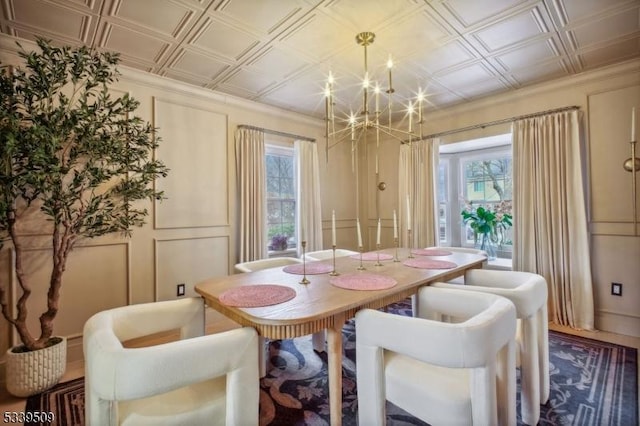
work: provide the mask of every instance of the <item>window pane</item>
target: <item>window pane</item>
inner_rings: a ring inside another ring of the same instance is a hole
[[[274,200],[272,199],[267,201],[267,220],[268,224],[277,224],[281,222],[282,218],[282,208],[280,200]]]
[[[513,190],[512,179],[512,160],[510,156],[502,154],[493,158],[485,158],[478,160],[463,161],[463,191],[465,200],[471,204],[470,208],[476,208],[480,206],[503,213],[512,214],[511,207],[511,202]],[[474,244],[474,236],[470,226],[465,226],[463,242]],[[511,228],[505,231],[504,245],[512,245]]]
[[[267,177],[278,176],[279,176],[279,157],[271,155],[267,155],[266,158],[266,171]]]
[[[292,178],[284,178],[280,179],[280,196],[283,198],[289,198],[294,199],[295,197],[295,190],[294,179]]]
[[[267,147],[266,161],[267,173],[266,185],[267,189],[267,216],[269,244],[269,250],[282,250],[278,243],[273,237],[276,236],[284,236],[288,248],[295,248],[295,212],[296,208],[295,193],[295,185],[294,164],[293,151],[289,156],[286,151],[279,150],[270,152]]]

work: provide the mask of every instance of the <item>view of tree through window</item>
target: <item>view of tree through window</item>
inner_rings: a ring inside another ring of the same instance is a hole
[[[512,214],[510,210],[513,189],[512,174],[512,160],[510,155],[498,156],[500,157],[477,159],[463,161],[463,187],[465,200],[473,206],[480,206],[496,209],[500,205],[502,209],[505,205],[509,209],[508,213]],[[466,228],[466,236],[467,242],[473,242],[473,233],[469,227]]]
[[[266,157],[267,205],[267,222],[269,250],[281,250],[295,246],[295,212],[296,208],[295,191],[295,179],[293,154],[272,153],[268,151]]]

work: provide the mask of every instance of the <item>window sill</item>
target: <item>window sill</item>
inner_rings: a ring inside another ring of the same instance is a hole
[[[268,251],[268,256],[269,258],[290,257],[297,257],[297,249],[295,248],[288,248],[290,249],[273,251]]]
[[[499,270],[512,270],[512,259],[506,258],[496,258],[496,259],[488,261],[487,264],[488,262],[486,269]]]

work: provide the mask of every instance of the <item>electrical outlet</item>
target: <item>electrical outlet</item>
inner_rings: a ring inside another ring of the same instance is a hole
[[[185,284],[183,283],[179,283],[181,284],[177,284],[177,296],[184,296],[185,294]]]
[[[611,282],[611,294],[617,296],[622,296],[622,283]]]

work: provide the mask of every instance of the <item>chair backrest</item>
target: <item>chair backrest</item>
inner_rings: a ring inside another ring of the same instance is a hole
[[[262,259],[235,264],[235,269],[236,273],[240,273],[251,272],[275,267],[284,266],[300,263],[302,263],[301,259],[290,257],[279,257],[273,258]]]
[[[467,247],[451,247],[439,246],[437,247],[433,246],[435,247],[430,247],[428,248],[446,250],[454,252],[462,253],[466,253],[482,255],[486,257],[488,257],[488,255],[486,251],[478,249]]]
[[[515,304],[518,318],[526,318],[535,314],[547,301],[547,284],[545,279],[540,275],[527,272],[478,269],[465,272],[464,282],[468,290],[496,294],[509,299]],[[447,287],[438,283],[435,287]]]
[[[258,403],[258,337],[255,330],[247,327],[211,335],[204,335],[204,301],[200,298],[188,298],[176,300],[125,306],[97,313],[86,322],[83,331],[83,348],[85,360],[85,383],[86,397],[85,408],[87,424],[118,424],[120,402],[129,406],[144,405],[149,398],[156,398],[187,387],[222,378],[221,392],[226,393],[226,402],[221,403],[213,398],[203,397],[201,408],[207,412],[226,413],[227,424],[235,424],[239,419],[245,422],[254,417],[241,411],[246,409],[239,401],[242,397]],[[130,339],[164,331],[177,330],[181,330],[181,339],[162,344],[137,348],[124,348],[123,342]],[[179,409],[182,402],[193,408],[193,398],[175,399],[172,405]],[[190,415],[183,411],[179,413],[172,413],[169,406],[169,416],[185,419]],[[203,410],[196,409],[192,412],[195,417],[202,415]],[[224,375],[231,384],[224,386]],[[257,424],[257,410],[254,423]]]
[[[360,310],[356,315],[356,346],[359,416],[360,424],[384,425],[384,398],[428,422],[441,422],[444,416],[456,414],[458,422],[478,424],[515,424],[516,387],[515,370],[515,344],[516,314],[514,305],[509,300],[495,295],[449,289],[435,288],[428,286],[419,290],[420,317],[411,317],[389,314],[369,309]],[[469,411],[460,410],[460,402],[449,404],[449,401],[460,401],[459,387],[449,386],[429,391],[420,391],[439,384],[430,382],[423,369],[416,366],[417,360],[427,365],[455,369],[470,369],[467,384],[470,398]],[[461,318],[460,323],[445,323],[433,319],[443,315]],[[393,384],[385,390],[385,380],[392,380]],[[432,414],[439,410],[446,410],[441,414]]]
[[[304,258],[309,261],[325,260],[333,258],[333,249],[328,249],[326,250],[322,250],[311,252],[305,253]],[[358,254],[358,252],[346,249],[335,249],[335,256],[337,257],[348,256]]]

